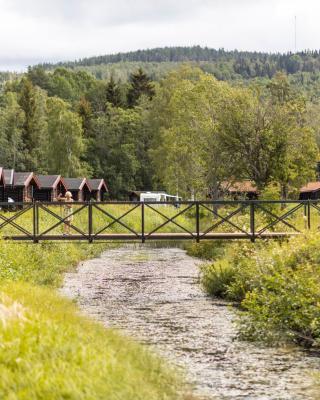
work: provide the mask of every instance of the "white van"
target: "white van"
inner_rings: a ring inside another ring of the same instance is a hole
[[[164,192],[144,192],[140,194],[140,201],[143,202],[172,202],[173,204],[182,200],[182,198],[178,196],[170,195]]]

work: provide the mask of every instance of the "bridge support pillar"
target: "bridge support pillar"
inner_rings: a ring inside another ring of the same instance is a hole
[[[255,242],[255,210],[254,203],[251,203],[250,206],[250,226],[251,242]]]
[[[143,202],[142,201],[141,208],[141,239],[142,243],[145,243],[145,207]]]

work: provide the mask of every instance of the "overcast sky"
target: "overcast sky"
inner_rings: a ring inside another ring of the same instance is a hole
[[[285,52],[294,49],[294,16],[297,15],[297,49],[320,49],[320,0],[314,0],[0,0],[0,69],[20,70],[30,65],[46,61],[55,61],[72,60],[89,56],[164,46],[178,46],[200,45],[215,48]]]

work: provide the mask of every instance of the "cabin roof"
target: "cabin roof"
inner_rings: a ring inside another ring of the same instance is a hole
[[[32,183],[33,181],[39,188],[40,186],[39,182],[38,180],[34,174],[33,172],[14,172],[13,177],[14,175],[13,182],[14,186],[17,187],[25,187]]]
[[[55,189],[58,185],[60,182],[65,188],[65,184],[62,178],[61,179],[61,175],[37,175],[38,180],[40,185],[40,189]]]
[[[318,182],[310,182],[308,183],[300,189],[300,193],[313,192],[320,190],[320,182],[316,181]]]
[[[13,185],[14,179],[14,170],[12,169],[4,169],[3,172],[4,173],[4,177],[6,185]]]
[[[86,178],[63,178],[65,185],[66,189],[69,190],[83,190],[83,189],[86,185],[87,187],[91,192],[91,187],[88,182]]]
[[[101,190],[104,188],[107,192],[108,190],[106,184],[104,180],[105,179],[88,179],[88,182],[91,188],[91,190],[96,190],[94,191]]]
[[[245,181],[227,182],[223,182],[222,184],[222,188],[230,193],[257,193],[257,191],[258,191],[253,181],[248,180],[243,180]]]

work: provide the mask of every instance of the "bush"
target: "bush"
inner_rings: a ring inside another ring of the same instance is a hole
[[[239,243],[230,246],[222,258],[202,268],[202,282],[208,293],[231,300],[239,301],[246,312],[240,319],[241,332],[243,337],[252,339],[289,340],[307,346],[320,346],[320,233],[294,238],[285,243],[273,242],[255,244]]]
[[[208,260],[214,260],[223,256],[225,249],[226,245],[226,241],[220,240],[216,240],[214,241],[205,241],[198,243],[186,244],[185,247],[188,255]]]

